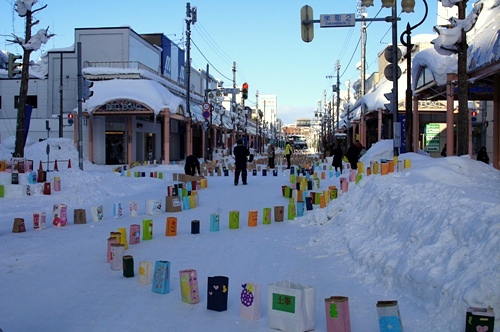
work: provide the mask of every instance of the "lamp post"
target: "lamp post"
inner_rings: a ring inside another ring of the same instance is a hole
[[[390,18],[392,26],[392,68],[392,78],[387,78],[393,81],[393,85],[391,103],[391,108],[393,115],[393,121],[395,125],[393,127],[393,154],[395,157],[399,155],[399,148],[400,142],[395,139],[400,135],[395,131],[400,127],[396,125],[398,118],[398,86],[397,81],[399,77],[398,64],[398,51],[397,47],[398,43],[397,22],[398,21],[397,12],[397,5],[396,0],[381,0],[383,7],[392,9],[392,14]],[[410,13],[414,10],[415,0],[401,0],[402,8],[402,12]],[[362,0],[362,6],[368,7],[373,5],[373,0]]]
[[[423,0],[425,7],[425,13],[423,18],[417,25],[411,26],[407,22],[406,30],[401,34],[400,38],[401,42],[406,48],[407,74],[407,85],[405,103],[406,113],[406,152],[413,152],[413,137],[412,133],[413,129],[412,93],[411,84],[411,53],[414,45],[411,42],[411,32],[422,24],[426,20],[428,12],[428,5],[426,1],[427,0]],[[406,40],[403,38],[406,34]]]

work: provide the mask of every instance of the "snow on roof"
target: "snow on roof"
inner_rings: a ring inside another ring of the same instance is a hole
[[[183,99],[175,95],[162,85],[155,81],[144,79],[112,79],[114,80],[94,81],[94,85],[91,89],[95,94],[84,103],[84,107],[90,112],[96,108],[114,100],[121,98],[134,100],[149,106],[153,110],[156,116],[161,111],[168,108],[171,113],[175,113],[179,105],[184,105],[185,103]]]
[[[415,86],[417,82],[417,76],[420,72],[420,67],[427,67],[433,74],[434,79],[439,86],[446,84],[448,73],[457,73],[457,54],[445,55],[440,54],[433,48],[428,48],[417,53],[412,60],[412,89],[415,90]]]

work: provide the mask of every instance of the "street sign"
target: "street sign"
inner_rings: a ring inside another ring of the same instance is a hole
[[[355,19],[355,15],[354,13],[351,13],[347,14],[326,14],[320,15],[320,28],[339,27],[354,27],[356,22]]]
[[[210,109],[210,104],[206,102],[202,104],[202,109],[205,111],[209,111]]]
[[[210,112],[208,111],[204,111],[203,110],[202,115],[205,119],[209,119],[210,117]]]

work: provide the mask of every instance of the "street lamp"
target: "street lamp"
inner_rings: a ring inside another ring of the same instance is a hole
[[[382,7],[388,8],[392,8],[392,14],[390,20],[392,24],[392,79],[393,85],[391,103],[391,107],[393,115],[394,128],[393,131],[393,153],[394,157],[399,156],[399,150],[400,142],[395,139],[400,135],[397,135],[397,131],[400,127],[397,121],[398,119],[398,87],[397,82],[398,78],[398,72],[397,50],[398,41],[397,24],[398,19],[397,14],[397,4],[395,0],[382,0]],[[408,13],[413,12],[414,0],[402,0],[402,11]],[[360,5],[367,7],[373,5],[373,0],[362,0]]]
[[[406,48],[407,72],[407,85],[405,103],[406,113],[406,152],[413,152],[413,137],[412,133],[413,129],[412,100],[411,77],[411,53],[414,45],[411,42],[411,31],[415,29],[419,26],[426,20],[428,12],[428,5],[426,1],[427,0],[423,0],[425,7],[425,13],[423,18],[417,25],[411,26],[407,22],[406,30],[401,34],[400,38],[401,42]],[[415,4],[415,0],[405,0],[402,4],[404,10],[406,4],[406,9],[412,12]],[[406,40],[403,38],[406,34]]]

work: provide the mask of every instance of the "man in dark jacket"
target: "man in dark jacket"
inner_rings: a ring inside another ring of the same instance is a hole
[[[243,141],[241,139],[237,141],[237,146],[233,150],[235,161],[235,172],[234,185],[238,185],[239,178],[241,173],[241,177],[243,185],[247,185],[247,158],[250,154],[248,148],[243,145]]]
[[[200,168],[200,163],[198,159],[193,155],[190,155],[186,157],[185,166],[184,165],[185,174],[188,175],[194,176],[195,175],[197,170],[199,175],[201,175]]]
[[[346,156],[351,166],[351,169],[355,170],[357,169],[357,165],[359,158],[359,150],[354,143],[351,142],[351,144],[346,153]]]
[[[337,172],[337,169],[340,168],[340,173],[342,173],[343,169],[342,160],[343,156],[343,152],[340,146],[340,144],[335,147],[335,144],[332,144],[333,151],[332,149],[333,157],[332,166],[334,167],[336,172]]]

